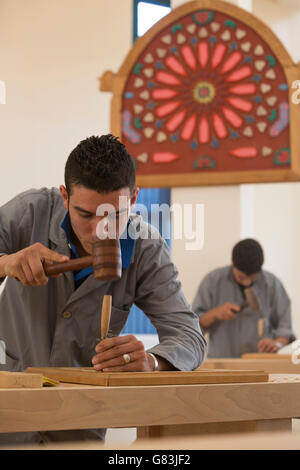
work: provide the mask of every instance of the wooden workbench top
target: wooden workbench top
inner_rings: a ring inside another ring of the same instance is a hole
[[[198,423],[208,423],[259,420],[287,419],[300,416],[300,381],[290,380],[255,383],[177,385],[143,386],[136,387],[126,386],[107,387],[83,385],[61,384],[57,387],[36,389],[0,389],[0,432],[71,429],[80,429],[102,427],[109,428],[153,426]]]

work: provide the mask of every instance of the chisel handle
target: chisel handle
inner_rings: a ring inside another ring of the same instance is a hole
[[[102,304],[101,319],[101,340],[106,338],[108,333],[111,314],[112,299],[112,295],[104,295]]]

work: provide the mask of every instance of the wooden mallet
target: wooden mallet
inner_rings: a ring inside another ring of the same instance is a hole
[[[245,298],[246,298],[245,302],[241,305],[240,311],[249,306],[252,310],[258,314],[259,314],[258,322],[257,326],[258,336],[261,338],[263,334],[263,330],[264,324],[262,316],[260,311],[260,307],[255,293],[253,289],[250,287],[244,289]]]
[[[92,255],[84,257],[72,259],[62,263],[54,263],[53,265],[49,265],[44,268],[46,275],[51,276],[59,274],[64,272],[77,271],[93,266],[94,270],[94,278],[101,280],[116,280],[121,278],[122,272],[121,252],[119,239],[111,239],[107,238],[102,240],[100,239],[94,242]]]

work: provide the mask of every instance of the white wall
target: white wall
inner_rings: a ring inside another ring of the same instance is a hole
[[[185,251],[185,245],[188,239],[177,240],[172,238],[172,254],[173,260],[179,270],[179,278],[182,283],[184,292],[190,303],[194,296],[200,280],[211,270],[230,263],[230,258],[232,246],[239,240],[240,226],[240,193],[239,186],[229,186],[225,187],[217,186],[218,187],[186,188],[174,188],[171,192],[171,203],[190,204],[204,204],[204,244],[203,249],[196,251]]]
[[[109,110],[110,94],[99,92],[99,78],[106,69],[117,70],[131,45],[132,0],[0,0],[0,73],[7,86],[6,105],[0,105],[0,148],[1,170],[0,205],[21,190],[36,187],[58,185],[63,181],[64,162],[71,150],[83,139],[91,135],[109,132]]]

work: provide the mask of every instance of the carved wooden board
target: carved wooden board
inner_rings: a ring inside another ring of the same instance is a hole
[[[60,368],[50,367],[30,367],[25,370],[26,373],[40,373],[45,375],[50,378],[64,382],[92,385],[109,386],[132,386],[155,385],[176,385],[226,383],[239,383],[262,382],[267,382],[269,377],[267,373],[263,371],[225,370],[210,370],[180,371],[171,371],[165,372],[161,371],[153,372],[121,372],[123,373],[114,372],[106,373],[97,371],[92,368],[82,368],[64,367]]]

